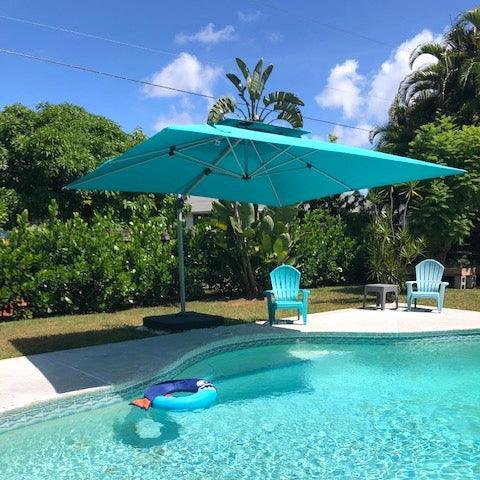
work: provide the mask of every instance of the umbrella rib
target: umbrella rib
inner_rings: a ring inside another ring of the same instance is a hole
[[[240,179],[243,177],[239,174],[210,163],[204,161],[186,154],[182,152],[175,152],[180,156],[194,163],[199,164],[206,167],[217,171],[224,175],[229,176]]]
[[[199,175],[197,177],[188,187],[185,191],[183,195],[190,195],[194,188],[195,188],[212,172],[211,168],[219,165],[223,159],[227,156],[231,149],[231,144],[230,146],[225,147],[223,151],[213,163],[212,161],[211,167],[205,168],[203,172]],[[242,140],[238,139],[234,142],[234,146],[238,145],[238,143]]]
[[[230,140],[229,137],[225,137],[230,147],[230,149],[233,155],[235,160],[239,167],[241,171],[243,176],[246,176],[246,173],[241,164],[237,156],[233,146],[232,145]],[[238,144],[239,142],[237,142],[237,146]],[[240,139],[238,140],[240,141]]]
[[[298,172],[300,168],[296,167],[292,167],[294,168],[290,168],[283,170],[278,170],[260,173],[261,174],[257,174],[255,178],[267,176],[272,175],[276,175],[293,172]]]
[[[100,178],[126,170],[159,158],[163,156],[171,151],[171,147],[170,147],[156,151],[142,154],[134,156],[129,157],[123,160],[131,160],[137,158],[143,157],[149,155],[154,155],[154,157],[142,160],[133,164],[130,164],[95,176],[94,179],[96,180]],[[189,144],[185,144],[185,148],[183,148],[187,150],[196,146],[207,144],[216,141],[220,137],[216,137],[212,139],[208,139],[200,141],[196,141]],[[92,178],[88,178],[83,181],[77,181],[72,187],[76,187],[92,180]],[[177,153],[181,153],[179,152],[176,150]]]
[[[280,206],[282,206],[282,203],[279,197],[275,187],[269,175],[268,170],[263,166],[265,165],[253,141],[251,139],[250,142],[259,160],[260,164],[265,170],[265,175],[266,175],[268,179],[274,194],[276,198],[279,205]]]
[[[303,159],[304,155],[301,157],[295,157],[291,152],[284,152],[293,157],[292,161],[298,160],[304,164],[306,168],[312,169],[316,172],[332,180],[336,183],[347,189],[346,191],[356,190],[338,179],[308,162]],[[276,145],[270,144],[274,149],[280,150]],[[314,153],[314,151],[308,153]],[[284,163],[281,165],[285,165],[285,161]]]
[[[283,150],[277,147],[274,147],[278,150],[280,150],[279,152],[266,162],[256,169],[250,174],[250,177],[253,177],[259,170],[264,169],[266,168],[268,164],[269,164],[284,153],[289,153],[288,151],[292,146],[290,145],[284,149]],[[269,145],[274,146],[273,144],[269,144]]]
[[[195,147],[208,144],[217,141],[220,137],[198,140],[194,142],[183,144],[178,147],[176,147],[175,152],[188,150]],[[149,152],[141,154],[134,155],[124,159],[116,160],[114,162],[120,162],[128,160],[131,160],[149,155],[157,155],[162,156],[166,153],[170,152],[171,146]],[[143,161],[136,164],[137,165],[150,160],[151,159],[147,159]]]
[[[311,151],[304,154],[297,156],[295,156],[289,152],[286,153],[291,156],[292,156],[292,158],[283,162],[280,163],[272,167],[269,171],[271,173],[275,170],[279,168],[289,164],[295,161],[301,161],[301,159],[306,157],[307,156],[312,154],[316,152],[315,151]],[[258,173],[260,174],[254,175],[257,176],[262,175],[262,173]]]

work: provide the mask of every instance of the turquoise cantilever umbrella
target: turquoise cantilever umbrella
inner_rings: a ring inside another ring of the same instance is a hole
[[[304,138],[305,131],[255,122],[227,119],[215,125],[206,124],[170,126],[119,156],[105,162],[97,168],[65,187],[71,189],[161,193],[175,193],[181,195],[194,195],[275,206],[282,206],[360,189],[458,174],[463,170],[369,150]],[[180,291],[182,312],[185,311],[183,244],[180,208],[178,214]]]

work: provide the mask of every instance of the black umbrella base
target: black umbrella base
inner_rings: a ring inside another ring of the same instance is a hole
[[[179,332],[192,329],[209,328],[225,325],[225,318],[221,316],[192,312],[187,312],[183,313],[179,313],[154,316],[148,316],[143,318],[143,326],[155,330],[161,330],[173,332]]]

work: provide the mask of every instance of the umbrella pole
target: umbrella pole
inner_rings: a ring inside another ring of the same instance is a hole
[[[184,252],[183,231],[183,217],[182,210],[184,205],[184,201],[182,195],[178,195],[176,203],[177,238],[178,256],[179,280],[180,302],[181,313],[185,313],[186,309],[185,280]]]

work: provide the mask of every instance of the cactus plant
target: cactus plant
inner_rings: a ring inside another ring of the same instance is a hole
[[[291,232],[291,226],[297,215],[297,207],[271,208],[266,208],[260,211],[256,204],[220,201],[213,204],[211,224],[216,231],[214,238],[216,246],[221,249],[225,256],[225,260],[231,265],[232,269],[238,272],[241,284],[246,296],[252,298],[260,295],[263,288],[263,280],[269,269],[288,261],[293,244]]]

